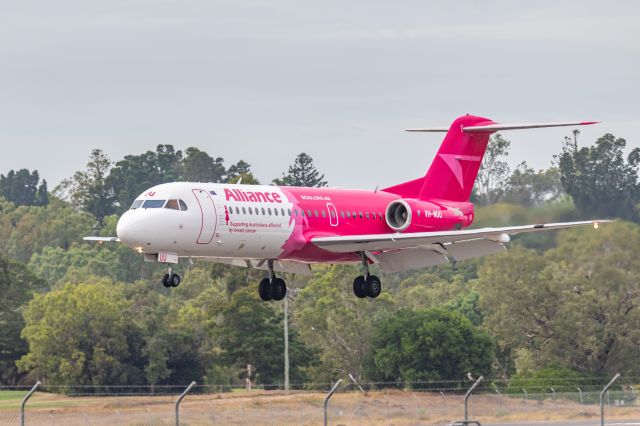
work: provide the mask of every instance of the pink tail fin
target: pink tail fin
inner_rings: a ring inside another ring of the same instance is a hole
[[[443,199],[462,202],[469,200],[488,142],[491,132],[472,133],[463,131],[463,127],[494,124],[492,120],[476,116],[466,115],[455,120],[450,127],[424,179],[422,187],[417,195],[421,199]]]

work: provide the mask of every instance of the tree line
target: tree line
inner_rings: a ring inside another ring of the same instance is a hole
[[[638,148],[625,155],[626,141],[606,134],[590,146],[579,147],[577,132],[564,142],[551,168],[535,171],[524,163],[510,171],[506,162],[510,142],[498,135],[492,137],[473,195],[478,204],[475,226],[493,226],[617,216],[620,220],[597,230],[581,229],[516,237],[507,253],[456,264],[384,276],[385,292],[374,301],[353,298],[351,287],[355,266],[323,265],[315,268],[313,277],[288,276],[289,286],[300,290],[290,304],[291,383],[320,384],[351,373],[363,381],[405,385],[428,381],[462,379],[468,372],[508,384],[540,375],[599,376],[623,370],[627,375],[639,375],[632,355],[640,342],[639,286],[638,165]],[[159,145],[156,150],[112,162],[101,150],[93,150],[86,166],[49,193],[36,171],[18,170],[0,176],[0,263],[3,296],[0,313],[0,384],[26,383],[40,378],[51,385],[86,386],[185,384],[192,380],[207,384],[243,384],[247,364],[254,365],[254,382],[270,386],[283,383],[283,310],[281,304],[260,302],[253,287],[263,272],[215,264],[183,262],[177,266],[186,279],[180,287],[169,291],[159,283],[165,268],[145,262],[125,246],[83,244],[84,234],[114,235],[118,216],[142,190],[159,183],[178,180],[258,183],[245,161],[226,166],[223,159],[192,147],[181,152],[170,145]],[[304,152],[273,183],[306,186],[325,186],[327,181]]]

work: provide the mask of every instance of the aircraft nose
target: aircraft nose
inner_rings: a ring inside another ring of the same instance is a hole
[[[138,247],[143,245],[143,233],[140,226],[141,219],[136,218],[129,210],[122,215],[118,221],[116,231],[118,237],[122,242],[131,247]]]

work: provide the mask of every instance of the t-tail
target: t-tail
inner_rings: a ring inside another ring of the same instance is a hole
[[[446,132],[446,135],[433,161],[424,177],[387,188],[383,191],[394,193],[407,198],[416,198],[424,200],[438,199],[459,202],[465,202],[469,200],[491,134],[504,130],[585,125],[593,124],[598,122],[588,121],[548,123],[532,123],[500,124],[486,118],[470,115],[466,115],[456,119],[449,128],[428,128],[406,129],[411,132]]]

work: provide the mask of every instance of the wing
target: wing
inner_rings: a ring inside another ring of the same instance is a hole
[[[84,242],[85,241],[93,241],[102,243],[103,242],[120,242],[120,239],[117,237],[105,237],[93,236],[83,237]]]
[[[448,262],[468,259],[498,252],[505,250],[504,244],[510,240],[510,235],[589,225],[596,227],[601,223],[611,222],[607,220],[592,220],[587,221],[541,224],[493,228],[400,234],[401,233],[352,236],[321,237],[312,239],[313,244],[325,250],[337,253],[350,253],[365,252],[374,263],[379,263],[386,272],[396,272],[404,270],[426,267]]]

